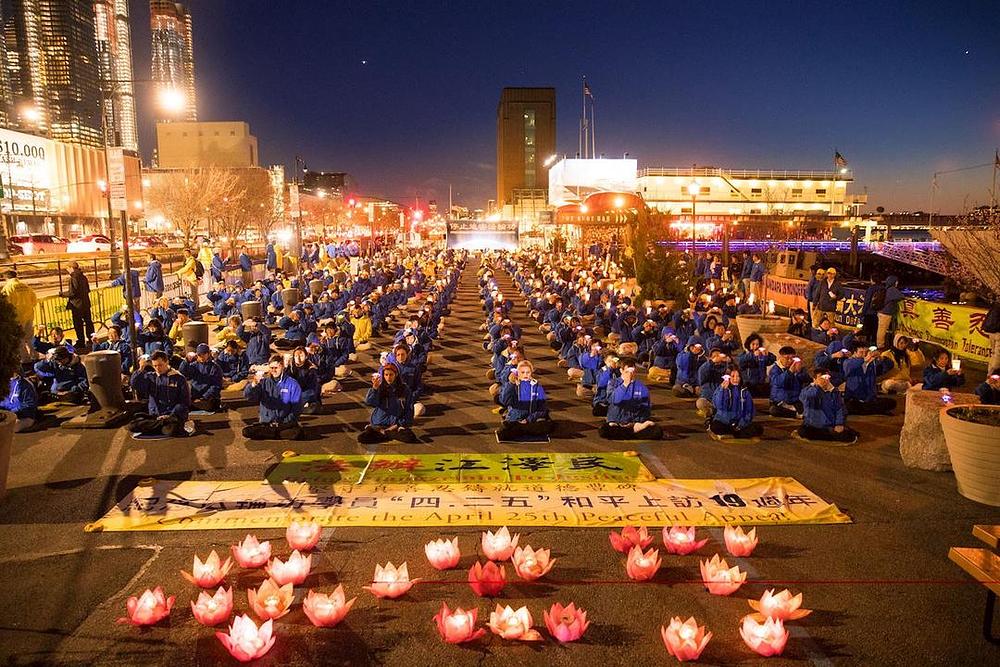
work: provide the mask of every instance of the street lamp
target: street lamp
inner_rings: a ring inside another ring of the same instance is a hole
[[[700,191],[700,186],[697,181],[693,181],[687,185],[687,193],[691,196],[692,206],[692,218],[691,253],[692,271],[694,272],[696,253],[696,198]]]

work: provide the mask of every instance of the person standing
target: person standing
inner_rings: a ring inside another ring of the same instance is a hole
[[[213,263],[213,252],[210,244],[206,238],[202,243],[196,258],[200,263],[202,267],[202,273],[201,277],[202,281],[203,291],[208,292],[212,290],[212,274],[211,270]]]
[[[273,241],[268,241],[265,252],[265,267],[267,271],[272,274],[277,271],[278,267],[277,259],[277,255]]]
[[[92,317],[92,308],[89,281],[80,268],[79,263],[74,261],[70,264],[69,277],[69,288],[65,295],[67,299],[67,308],[70,310],[76,335],[77,347],[85,346],[94,334],[94,325]]]
[[[163,295],[164,289],[164,280],[162,266],[156,255],[150,252],[149,261],[144,279],[147,295],[152,294],[151,304],[155,304]]]
[[[191,249],[184,248],[184,262],[180,269],[175,273],[180,279],[183,285],[187,287],[192,301],[195,305],[196,311],[200,305],[200,300],[198,280],[197,262]]]
[[[750,282],[750,292],[759,304],[763,296],[763,283],[766,272],[766,268],[760,255],[754,253],[753,262],[749,278]]]
[[[832,323],[836,322],[837,316],[837,304],[843,297],[843,288],[837,277],[837,270],[831,266],[826,272],[825,280],[819,282],[816,287],[817,292],[814,304],[814,326],[819,327],[818,323],[825,317]]]
[[[903,300],[904,295],[898,288],[898,277],[890,275],[884,280],[884,293],[881,306],[877,313],[878,324],[875,345],[880,348],[887,347],[886,338],[897,311],[899,302]]]
[[[243,285],[248,287],[253,284],[252,265],[252,259],[249,254],[247,246],[243,245],[238,258],[239,265],[242,273],[242,279]]]
[[[140,298],[141,294],[140,285],[140,280],[138,270],[134,269],[130,269],[129,276],[129,286],[131,290],[131,296],[137,313],[140,309]],[[126,286],[126,275],[123,271],[120,275],[111,282],[109,286],[121,286],[123,298],[127,304],[128,290]]]
[[[32,342],[34,335],[34,310],[37,303],[37,297],[35,291],[29,286],[18,278],[16,270],[11,269],[5,273],[6,281],[0,289],[0,294],[8,299],[15,310],[22,337],[20,353],[22,361],[33,361],[35,357],[32,347]]]
[[[825,281],[826,275],[826,270],[822,268],[816,268],[814,275],[811,277],[807,284],[805,297],[810,322],[814,328],[818,328],[819,323],[817,299],[818,299],[818,288]]]
[[[1000,368],[1000,301],[995,301],[987,312],[982,325],[982,330],[991,343],[991,358],[988,365],[990,369],[996,369]]]

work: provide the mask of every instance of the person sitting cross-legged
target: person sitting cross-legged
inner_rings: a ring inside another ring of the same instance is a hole
[[[651,420],[651,402],[648,389],[636,376],[636,363],[633,358],[621,361],[621,376],[608,386],[609,405],[605,423],[598,430],[601,437],[614,440],[641,439],[658,440],[662,438],[663,429]]]
[[[715,412],[708,427],[713,434],[721,436],[732,436],[738,438],[751,438],[760,436],[763,430],[761,425],[752,423],[755,413],[752,393],[749,388],[741,383],[741,372],[738,367],[732,366],[728,370],[713,395],[712,400]]]
[[[221,394],[224,378],[223,371],[219,363],[212,358],[211,349],[206,343],[199,343],[194,353],[189,353],[178,369],[180,373],[186,377],[190,383],[191,397],[192,401],[198,403],[198,407],[210,412],[218,412],[221,407]]]
[[[796,356],[796,350],[790,346],[783,346],[779,351],[776,362],[768,369],[768,376],[770,391],[770,397],[769,414],[774,417],[785,418],[800,418],[803,410],[800,398],[800,393],[804,385],[810,381],[809,375],[803,368],[802,360]]]
[[[372,408],[369,423],[358,436],[358,442],[362,444],[373,444],[394,439],[406,443],[416,442],[416,438],[411,429],[414,418],[413,398],[410,390],[401,378],[398,366],[393,362],[388,362],[372,375],[372,385],[365,397],[365,403]]]
[[[853,340],[848,346],[851,356],[844,361],[843,370],[845,377],[844,398],[848,413],[861,415],[882,414],[891,415],[896,404],[894,399],[878,395],[878,376],[888,370],[891,365],[889,361],[881,357],[876,346],[866,347]]]
[[[797,431],[803,439],[821,441],[835,441],[852,443],[857,440],[858,433],[846,426],[846,411],[842,395],[833,385],[829,373],[822,369],[818,368],[813,371],[814,382],[801,390],[800,399],[804,409],[802,426]]]
[[[1000,368],[996,368],[987,376],[986,380],[975,389],[974,393],[979,397],[981,404],[986,405],[1000,405]]]
[[[35,363],[34,368],[36,375],[41,379],[51,381],[49,390],[54,399],[83,405],[88,400],[89,388],[89,383],[85,369],[79,357],[71,352],[64,346],[58,346],[49,350],[45,358]]]
[[[533,364],[527,360],[521,360],[517,365],[516,370],[509,375],[508,381],[500,392],[499,401],[505,411],[503,421],[495,433],[500,441],[516,440],[520,438],[533,438],[547,436],[552,432],[554,426],[546,406],[546,395],[542,386],[533,377]]]
[[[8,393],[0,402],[0,409],[7,410],[15,414],[16,420],[14,427],[14,432],[24,432],[34,427],[38,418],[38,399],[37,392],[33,384],[19,373],[14,373],[10,380]]]
[[[184,427],[188,417],[191,405],[191,395],[188,380],[178,371],[171,368],[169,356],[163,350],[157,350],[148,358],[143,358],[137,371],[132,374],[130,384],[142,395],[147,396],[147,411],[135,414],[128,428],[134,433],[175,437],[187,435]]]
[[[267,372],[258,372],[251,375],[244,389],[244,396],[249,402],[259,404],[259,422],[244,427],[243,436],[252,440],[296,440],[302,438],[303,432],[298,420],[302,406],[300,385],[286,372],[283,357],[279,354],[273,354],[269,360]]]

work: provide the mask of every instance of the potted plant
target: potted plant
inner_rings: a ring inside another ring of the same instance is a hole
[[[940,412],[940,421],[960,494],[972,500],[992,506],[1000,506],[1000,406],[982,405],[962,405],[942,408]]]
[[[6,395],[11,377],[20,370],[20,352],[22,345],[22,326],[18,323],[15,309],[5,296],[0,296],[0,379],[0,385]],[[0,497],[5,493],[11,452],[13,432],[17,417],[10,411],[0,410]]]

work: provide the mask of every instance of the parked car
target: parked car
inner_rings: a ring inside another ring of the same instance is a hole
[[[12,242],[8,239],[6,244],[8,256],[17,256],[24,255],[24,251],[22,247],[17,244]]]
[[[62,253],[67,252],[68,242],[64,239],[55,235],[45,234],[28,234],[9,237],[9,243],[14,243],[21,247],[24,255],[33,255],[51,253]]]
[[[108,237],[101,235],[87,235],[69,243],[66,251],[70,253],[86,253],[106,251],[110,251],[111,247],[111,243]]]
[[[130,247],[137,249],[165,248],[168,245],[162,241],[159,237],[151,235],[144,236],[138,236],[129,240]]]

